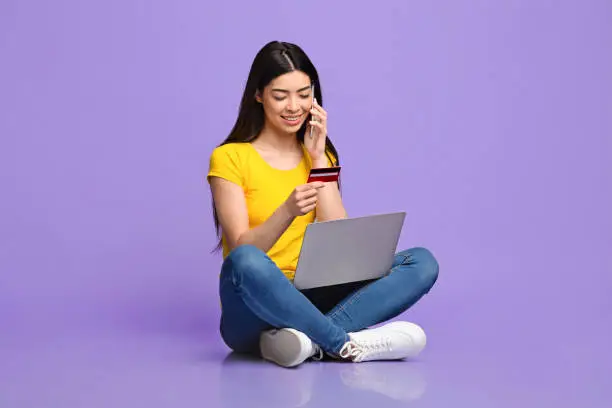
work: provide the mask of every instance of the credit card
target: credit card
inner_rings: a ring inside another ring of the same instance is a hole
[[[325,182],[337,182],[338,180],[341,169],[340,165],[336,167],[322,168],[317,168],[311,169],[308,179],[307,183],[318,181]]]

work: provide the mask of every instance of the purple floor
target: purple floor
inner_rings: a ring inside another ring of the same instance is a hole
[[[83,335],[57,338],[41,335],[34,340],[24,341],[3,339],[0,378],[0,406],[9,408],[64,407],[223,407],[265,406],[271,407],[331,406],[333,400],[356,407],[367,407],[377,403],[383,406],[400,406],[407,403],[425,407],[469,406],[474,408],[487,407],[608,407],[611,400],[609,359],[601,358],[607,351],[603,346],[599,348],[579,336],[550,336],[558,341],[549,347],[518,347],[509,339],[485,351],[476,346],[456,348],[451,339],[432,339],[432,346],[417,361],[367,363],[363,364],[312,362],[290,370],[228,354],[213,335],[201,341],[195,338],[174,338],[167,336],[138,336],[115,333],[103,335]]]
[[[214,297],[204,303],[196,297],[202,290],[168,284],[168,293],[162,296],[162,285],[148,292],[138,289],[131,283],[137,303],[109,299],[83,303],[89,310],[76,310],[74,304],[39,310],[19,319],[3,319],[13,324],[0,336],[0,407],[15,408],[52,407],[229,407],[262,406],[270,407],[331,406],[335,401],[356,407],[413,405],[427,407],[467,406],[472,407],[608,407],[612,397],[610,385],[609,309],[592,307],[603,300],[601,290],[591,292],[598,298],[574,307],[555,305],[532,308],[533,314],[526,313],[505,294],[497,302],[471,293],[463,300],[448,301],[434,293],[402,317],[420,322],[429,334],[429,345],[415,361],[362,363],[310,362],[295,369],[286,369],[264,362],[230,354],[217,335]],[[438,292],[453,293],[443,280]],[[589,319],[580,319],[585,307],[591,309]],[[556,308],[561,312],[541,318]],[[527,298],[538,291],[525,290]]]

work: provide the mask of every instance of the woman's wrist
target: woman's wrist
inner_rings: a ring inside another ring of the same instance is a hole
[[[329,163],[326,156],[323,157],[323,158],[315,160],[312,161],[312,168],[325,168],[329,167]]]

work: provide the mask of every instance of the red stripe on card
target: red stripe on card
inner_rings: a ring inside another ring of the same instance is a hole
[[[336,174],[326,176],[317,174],[312,176],[308,178],[308,182],[312,182],[319,181],[326,182],[337,181],[338,179],[338,175]]]

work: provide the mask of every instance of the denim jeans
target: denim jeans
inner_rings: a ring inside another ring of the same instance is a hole
[[[377,280],[302,291],[297,290],[292,283],[266,254],[254,246],[244,245],[234,249],[224,260],[220,278],[220,293],[222,309],[220,329],[223,340],[234,352],[259,354],[259,335],[263,331],[275,328],[292,328],[303,332],[326,352],[336,354],[348,340],[348,333],[358,331],[396,317],[413,305],[432,288],[438,277],[438,263],[432,254],[425,248],[414,248],[397,253],[389,274]]]

